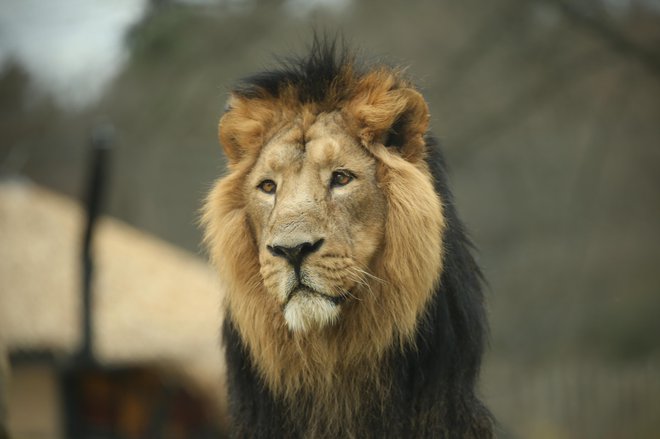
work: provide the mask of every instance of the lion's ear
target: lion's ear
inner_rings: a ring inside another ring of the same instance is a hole
[[[230,164],[236,163],[248,155],[257,154],[263,144],[267,130],[274,118],[275,114],[273,103],[265,99],[253,98],[248,98],[232,95],[227,104],[227,110],[220,120],[219,125],[219,139]]]
[[[378,143],[397,150],[404,158],[412,162],[416,162],[424,157],[425,145],[424,136],[428,128],[429,120],[429,113],[428,106],[420,93],[411,87],[397,87],[394,77],[384,77],[380,73],[374,78],[366,77],[356,96],[350,103],[347,108],[354,121],[358,124],[357,128],[359,137],[367,145]]]

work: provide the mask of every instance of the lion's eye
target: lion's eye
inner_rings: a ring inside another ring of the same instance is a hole
[[[256,187],[265,193],[270,194],[274,194],[276,191],[277,186],[276,183],[271,180],[267,179],[259,183],[260,184]]]
[[[355,177],[350,173],[346,171],[336,171],[332,173],[331,186],[334,187],[344,186],[351,182]]]

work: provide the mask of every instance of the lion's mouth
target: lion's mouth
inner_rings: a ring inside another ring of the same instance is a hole
[[[328,301],[334,305],[338,306],[345,302],[349,296],[348,292],[335,296],[326,294],[316,290],[307,285],[300,283],[288,293],[283,307],[286,308],[291,299],[298,295],[311,295],[319,297]]]

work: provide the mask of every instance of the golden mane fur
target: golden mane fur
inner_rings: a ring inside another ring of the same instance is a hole
[[[347,63],[321,100],[304,100],[295,85],[284,87],[275,95],[264,89],[247,96],[235,93],[230,97],[229,108],[219,123],[219,136],[228,160],[228,174],[219,180],[208,197],[203,212],[206,244],[226,290],[225,307],[247,348],[260,377],[273,394],[292,401],[302,392],[312,392],[327,416],[337,419],[350,415],[365,388],[383,395],[387,394],[380,367],[389,352],[411,347],[418,324],[442,272],[442,236],[445,227],[442,202],[435,190],[425,158],[426,151],[424,136],[428,127],[428,108],[423,98],[398,70],[381,67],[359,74]],[[266,290],[260,268],[259,243],[249,216],[246,181],[266,145],[294,120],[301,120],[303,132],[324,114],[331,114],[337,122],[336,128],[357,141],[375,162],[378,185],[387,201],[382,239],[361,280],[359,299],[345,304],[337,321],[316,331],[296,332],[287,327],[280,303]],[[396,148],[386,146],[387,137],[395,124],[404,143]]]

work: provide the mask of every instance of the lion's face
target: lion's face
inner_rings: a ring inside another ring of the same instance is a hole
[[[370,263],[382,240],[386,215],[386,200],[376,178],[376,160],[352,137],[347,134],[341,115],[336,113],[321,113],[306,129],[299,120],[283,128],[264,146],[244,185],[248,218],[258,247],[260,270],[265,288],[281,306],[288,327],[293,331],[306,331],[332,324],[341,317],[342,306],[348,301],[361,299]]]

